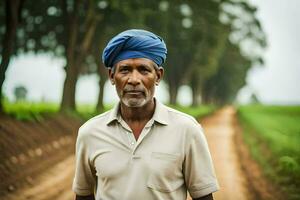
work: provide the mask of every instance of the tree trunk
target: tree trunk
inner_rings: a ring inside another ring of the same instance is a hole
[[[96,108],[99,113],[105,112],[104,111],[104,101],[103,103],[104,95],[104,88],[106,80],[107,79],[105,79],[102,77],[100,77],[99,84],[99,91],[98,100]]]
[[[11,55],[12,55],[14,46],[15,39],[17,28],[19,21],[20,13],[22,8],[23,2],[22,0],[6,0],[5,3],[6,9],[5,7],[6,15],[6,30],[2,43],[3,47],[2,50],[2,54],[1,56],[2,58],[0,66],[0,112],[1,114],[4,110],[2,102],[3,97],[3,93],[2,89],[5,78],[5,73],[8,67]]]
[[[75,64],[70,64],[73,63],[69,61],[68,65],[66,68],[66,78],[64,84],[63,91],[63,95],[61,105],[61,111],[74,110],[75,110],[76,105],[75,103],[75,99],[76,85],[78,78],[78,68],[79,66]]]
[[[104,95],[104,89],[105,83],[107,79],[107,74],[106,70],[104,66],[101,62],[98,62],[98,73],[100,77],[99,84],[99,93],[98,100],[96,108],[99,113],[105,112],[104,111],[104,101],[103,103]]]
[[[178,85],[173,83],[172,84],[170,80],[169,83],[169,94],[170,98],[169,103],[172,105],[176,105],[177,101]]]
[[[66,74],[65,82],[64,83],[62,100],[61,105],[61,111],[74,110],[75,110],[75,97],[76,83],[78,78],[78,74],[79,70],[77,68],[82,63],[76,63],[75,60],[75,50],[77,41],[78,33],[78,9],[80,1],[79,0],[75,0],[73,10],[71,14],[65,13],[65,14],[68,18],[68,20],[66,21],[68,29],[68,37],[69,39],[66,45],[66,57],[67,63],[65,68]],[[64,8],[65,12],[68,10]],[[64,4],[65,7],[68,4]]]
[[[195,107],[200,105],[201,103],[201,93],[199,87],[195,86],[194,86],[190,89],[192,89],[192,106]]]
[[[69,21],[70,26],[69,27],[69,39],[67,49],[67,58],[66,77],[64,85],[63,96],[61,107],[61,111],[68,110],[75,110],[76,106],[75,98],[76,84],[81,70],[81,66],[84,62],[86,56],[91,46],[92,41],[94,36],[98,21],[101,19],[101,15],[98,15],[93,12],[94,6],[93,1],[90,1],[87,16],[84,23],[85,25],[86,31],[81,41],[78,41],[78,33],[77,35],[79,23],[78,16],[78,7],[80,3],[80,0],[76,0],[74,6],[73,12],[70,16]]]

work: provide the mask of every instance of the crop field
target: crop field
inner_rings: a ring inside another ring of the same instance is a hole
[[[250,106],[241,106],[238,111],[239,120],[243,129],[243,137],[250,150],[253,157],[262,167],[263,171],[269,179],[283,191],[288,196],[287,199],[300,199],[300,106],[270,106],[252,105]]]
[[[10,115],[19,120],[30,120],[30,121],[42,119],[42,115],[49,115],[54,114],[59,112],[59,103],[27,102],[15,102],[3,101],[4,105],[4,109],[6,114]],[[168,105],[171,107],[180,111],[188,114],[198,119],[212,113],[217,108],[212,105],[203,105],[196,107],[191,107],[176,105]],[[74,117],[78,116],[84,120],[87,120],[92,117],[100,113],[96,112],[95,106],[87,104],[81,104],[76,106],[76,112],[69,112],[70,115],[74,115]],[[104,111],[107,111],[113,107],[113,105],[105,105]]]

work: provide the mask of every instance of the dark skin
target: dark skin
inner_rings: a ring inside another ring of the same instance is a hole
[[[148,59],[144,58],[136,58],[132,59],[128,59],[121,61],[116,64],[115,69],[109,69],[109,77],[112,84],[115,85],[118,95],[120,99],[120,112],[122,117],[130,127],[136,139],[139,137],[144,127],[148,121],[152,118],[155,108],[155,102],[153,96],[154,96],[155,86],[159,83],[162,78],[164,73],[163,68],[159,68],[154,62]],[[80,196],[76,195],[76,200],[95,200],[94,195],[84,196]],[[213,200],[212,194],[208,194],[210,195],[194,199],[192,200]]]
[[[111,83],[115,85],[119,97],[121,101],[120,108],[120,112],[122,117],[126,122],[132,130],[134,135],[137,140],[142,130],[146,124],[151,118],[154,112],[155,108],[155,104],[153,96],[154,95],[155,85],[157,86],[163,75],[163,68],[155,67],[155,63],[148,59],[142,58],[138,58],[136,59],[129,59],[118,62],[115,70],[109,70],[109,76]]]

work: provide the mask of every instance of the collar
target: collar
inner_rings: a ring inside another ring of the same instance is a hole
[[[156,105],[155,104],[155,109],[152,119],[157,122],[163,125],[168,125],[169,121],[168,114],[168,110],[165,105],[164,105],[161,103],[155,98],[154,98]],[[122,119],[121,120],[121,116],[119,113],[120,102],[113,107],[113,108],[109,114],[106,125],[107,124],[108,125],[114,121],[116,121],[120,122]]]

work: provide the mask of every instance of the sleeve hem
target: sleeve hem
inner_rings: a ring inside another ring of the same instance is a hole
[[[196,188],[192,190],[189,191],[190,194],[192,198],[197,198],[210,194],[219,190],[219,186],[218,183],[212,183],[201,187],[197,190]]]
[[[73,185],[72,189],[75,193],[76,194],[81,196],[85,196],[92,195],[95,193],[89,189],[84,189],[74,186]]]

